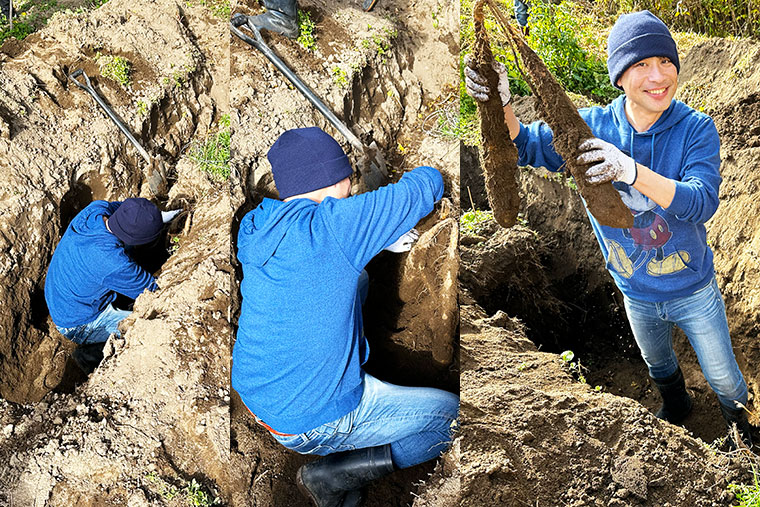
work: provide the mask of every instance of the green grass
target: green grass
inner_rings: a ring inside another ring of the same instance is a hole
[[[737,484],[730,484],[728,488],[736,497],[739,502],[738,507],[760,507],[760,481],[758,478],[758,472],[754,465],[752,465],[753,481],[753,485]]]
[[[111,55],[104,55],[97,51],[95,60],[103,77],[111,79],[115,81],[125,88],[129,88],[131,85],[130,73],[133,65],[124,57]]]
[[[313,51],[316,47],[316,38],[315,33],[316,26],[314,22],[312,21],[308,12],[298,9],[298,21],[300,33],[297,41],[302,47],[308,51]]]
[[[348,75],[347,72],[338,66],[334,66],[331,72],[332,76],[333,76],[333,80],[336,84],[342,88],[347,88],[349,83]]]
[[[191,159],[195,161],[200,169],[220,181],[228,181],[230,174],[230,169],[229,165],[230,155],[230,115],[224,115],[220,118],[215,132],[210,132],[202,143],[197,144],[191,154]]]
[[[47,24],[48,20],[57,12],[82,12],[98,8],[109,0],[83,0],[79,6],[74,10],[59,4],[57,0],[27,0],[14,3],[14,13],[13,30],[9,26],[8,19],[0,14],[0,45],[8,38],[14,38],[18,40],[22,40]]]
[[[472,236],[481,234],[486,228],[487,223],[494,220],[493,213],[492,211],[470,210],[460,216],[460,232],[466,236]]]

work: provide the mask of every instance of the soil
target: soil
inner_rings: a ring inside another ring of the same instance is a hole
[[[0,503],[15,505],[179,505],[188,495],[183,491],[193,479],[206,494],[228,501],[230,314],[231,277],[229,229],[232,211],[228,187],[200,171],[189,155],[188,144],[204,136],[229,105],[219,91],[227,80],[226,21],[212,17],[206,8],[165,0],[150,1],[138,12],[129,1],[112,0],[96,11],[55,15],[45,28],[0,54],[0,238],[3,309],[0,313],[0,388],[3,433],[0,437]],[[154,201],[162,209],[184,208],[185,212],[168,230],[174,250],[157,273],[158,291],[137,297],[132,314],[121,325],[123,338],[107,341],[104,362],[86,379],[68,357],[74,346],[58,334],[48,315],[43,294],[45,273],[53,251],[70,219],[93,199],[117,200],[135,196],[152,197],[147,182],[149,168],[89,95],[71,84],[66,76],[77,68],[85,68],[96,89],[152,155],[162,157],[170,169],[168,196]],[[96,52],[126,56],[133,64],[132,86],[128,89],[100,76],[91,59]],[[171,487],[179,493],[169,502]]]
[[[457,295],[458,239],[459,157],[457,141],[424,131],[422,121],[456,81],[458,7],[447,2],[427,0],[412,3],[382,0],[367,14],[356,0],[333,1],[305,1],[298,4],[315,22],[316,47],[312,52],[282,37],[264,33],[265,42],[366,145],[376,142],[387,163],[391,182],[419,164],[441,169],[445,184],[444,198],[433,213],[416,226],[421,237],[409,254],[380,253],[367,267],[371,284],[365,308],[365,328],[372,352],[366,370],[384,380],[407,385],[426,385],[458,392],[458,314]],[[359,155],[302,95],[256,49],[232,37],[230,98],[233,110],[233,201],[235,208],[234,244],[240,219],[265,197],[277,197],[266,152],[284,130],[318,125],[340,142],[356,167]],[[297,468],[312,458],[284,449],[254,420],[233,394],[231,434],[232,505],[309,506],[294,486]],[[395,473],[369,486],[367,506],[409,505],[434,467],[433,462]],[[250,15],[261,12],[256,2],[242,2],[235,11]],[[239,312],[240,294],[235,291],[232,314]]]
[[[494,92],[486,102],[478,102],[477,107],[480,120],[481,141],[480,145],[481,163],[490,208],[493,212],[495,221],[503,227],[511,227],[516,223],[520,205],[520,197],[518,193],[517,173],[518,151],[511,139],[509,131],[504,119],[504,113],[499,94]],[[490,42],[486,32],[483,16],[483,1],[474,6],[475,45],[473,54],[479,74],[484,77],[490,90],[498,90],[499,77],[493,66],[495,61],[490,46]]]
[[[750,465],[758,459],[741,453],[726,453],[725,441],[713,441],[726,435],[716,397],[704,379],[694,353],[683,334],[677,330],[673,343],[696,406],[681,428],[653,418],[660,402],[628,327],[621,296],[609,277],[577,192],[569,188],[566,181],[541,169],[524,169],[521,179],[525,223],[504,231],[494,223],[478,236],[464,236],[461,243],[461,397],[460,466],[456,471],[436,470],[426,494],[431,499],[456,483],[462,485],[458,505],[733,505],[728,483],[751,483]],[[679,98],[713,116],[722,140],[721,207],[708,224],[708,241],[714,251],[716,275],[725,300],[735,355],[749,385],[751,411],[758,388],[757,303],[757,244],[758,184],[755,170],[760,154],[756,145],[758,65],[760,46],[753,41],[713,39],[695,46],[681,61]],[[462,178],[476,207],[486,202],[476,155],[463,149]],[[513,107],[525,123],[535,119],[534,98],[520,99]],[[558,354],[572,349],[585,381]],[[420,505],[441,505],[432,500]]]

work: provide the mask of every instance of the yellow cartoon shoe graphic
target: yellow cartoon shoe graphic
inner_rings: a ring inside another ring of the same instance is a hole
[[[634,271],[633,263],[620,244],[613,240],[605,239],[605,243],[609,252],[608,257],[608,262],[619,275],[625,278],[632,278]]]
[[[686,263],[690,262],[690,256],[688,252],[681,250],[682,251],[675,252],[662,259],[653,258],[647,265],[647,273],[652,276],[661,276],[675,273],[687,268]]]

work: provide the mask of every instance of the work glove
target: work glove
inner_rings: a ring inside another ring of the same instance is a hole
[[[162,218],[163,223],[166,224],[170,222],[180,213],[182,212],[181,208],[176,210],[164,211],[161,212]]]
[[[464,57],[464,68],[466,91],[468,95],[481,102],[486,102],[489,98],[490,90],[487,84],[487,80],[478,73],[475,69],[475,62],[470,53]],[[507,70],[502,63],[494,61],[492,67],[499,77],[498,91],[502,102],[502,107],[506,106],[511,99]]]
[[[417,230],[413,228],[409,231],[401,236],[397,241],[385,248],[385,250],[395,253],[401,253],[409,251],[412,247],[414,243],[418,238],[419,234]]]
[[[637,177],[637,170],[635,161],[621,151],[616,146],[597,138],[592,138],[586,140],[579,145],[578,150],[583,152],[577,158],[577,163],[584,164],[598,163],[590,167],[585,174],[587,181],[592,184],[598,184],[613,181],[618,181],[633,185]]]

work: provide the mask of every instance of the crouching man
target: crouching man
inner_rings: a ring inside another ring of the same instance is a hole
[[[361,487],[397,469],[405,468],[436,458],[447,448],[458,410],[459,396],[438,389],[395,386],[377,379],[361,370],[370,353],[363,330],[362,304],[367,292],[366,265],[379,251],[410,240],[407,232],[432,209],[444,192],[440,172],[429,167],[419,167],[404,175],[399,182],[362,195],[350,196],[352,167],[337,141],[316,127],[285,131],[267,154],[281,200],[266,199],[243,218],[238,237],[238,257],[243,266],[242,307],[233,355],[232,384],[247,407],[281,444],[300,453],[327,456],[300,467],[297,476],[298,488],[318,506],[356,506],[361,502]]]
[[[584,108],[579,111],[596,137],[580,143],[578,162],[591,165],[584,176],[593,184],[612,182],[635,219],[631,229],[619,229],[600,225],[590,213],[590,221],[613,279],[623,295],[628,320],[652,380],[664,400],[655,416],[679,425],[691,412],[692,404],[672,343],[673,326],[681,327],[695,351],[704,376],[718,397],[723,417],[729,425],[736,424],[743,441],[751,446],[750,428],[744,408],[748,399],[748,387],[734,357],[722,296],[715,277],[712,251],[706,240],[705,224],[716,212],[719,202],[720,171],[720,140],[712,118],[674,99],[680,66],[676,44],[665,24],[648,10],[621,15],[609,33],[607,66],[611,83],[626,93],[607,106]],[[509,88],[505,68],[497,66],[500,74],[499,90],[510,135],[519,150],[519,163],[558,171],[565,163],[552,148],[553,133],[543,121],[522,126],[509,105]],[[478,100],[485,100],[490,93],[483,78],[470,68],[466,68],[468,93]]]
[[[129,247],[151,243],[158,238],[164,225],[162,214],[154,204],[143,198],[131,198],[121,202],[94,201],[77,214],[67,228],[52,257],[45,284],[45,297],[52,319],[60,333],[79,345],[72,356],[84,373],[91,373],[101,360],[103,345],[111,334],[119,334],[118,323],[129,315],[129,311],[117,309],[113,304],[119,293],[133,300],[146,289],[152,291],[157,289],[154,277],[143,269],[130,257]],[[165,215],[168,221],[176,212],[169,212]]]

